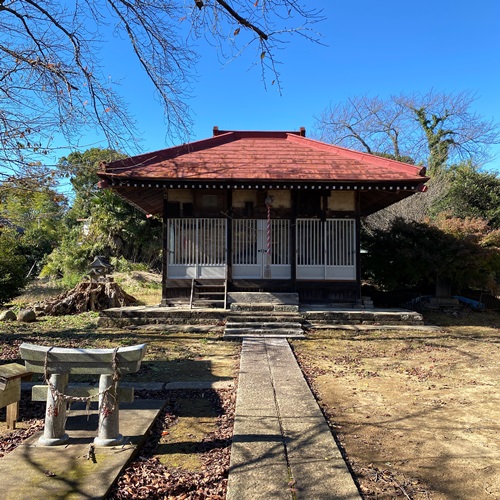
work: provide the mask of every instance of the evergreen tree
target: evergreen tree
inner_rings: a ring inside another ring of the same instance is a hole
[[[61,234],[61,242],[48,258],[42,275],[59,276],[67,286],[75,285],[88,271],[88,265],[96,256],[101,255],[118,263],[127,261],[150,268],[159,269],[161,265],[161,222],[144,214],[124,201],[111,190],[99,190],[97,173],[101,161],[108,161],[124,157],[120,153],[107,149],[92,148],[84,152],[74,152],[60,160],[59,164],[62,174],[68,177],[75,191],[73,204],[65,216],[65,228]]]
[[[500,179],[496,173],[490,172],[483,172],[474,167],[470,161],[451,168],[447,175],[449,180],[449,188],[447,194],[433,207],[434,213],[445,212],[460,218],[480,218],[486,220],[492,228],[500,229]]]
[[[29,269],[26,259],[19,250],[20,234],[14,229],[3,227],[0,226],[0,304],[3,304],[18,295],[27,282],[26,276]]]

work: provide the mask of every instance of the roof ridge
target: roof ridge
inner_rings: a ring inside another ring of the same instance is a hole
[[[288,134],[303,137],[305,137],[305,127],[301,127],[300,130],[296,131],[270,130],[265,131],[261,130],[219,130],[218,126],[213,128],[213,136],[217,136],[231,132],[235,134],[240,138],[256,137],[261,138],[265,137],[276,138],[286,137]]]

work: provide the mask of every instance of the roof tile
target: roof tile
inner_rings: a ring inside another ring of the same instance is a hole
[[[222,132],[212,138],[104,164],[100,176],[131,179],[194,180],[230,180],[249,181],[262,180],[285,181],[394,181],[416,180],[425,181],[422,167],[415,166],[305,138],[296,133],[284,132]]]

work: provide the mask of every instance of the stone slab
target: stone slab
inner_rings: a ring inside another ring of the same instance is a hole
[[[250,321],[249,317],[255,318],[255,321],[272,320],[287,316],[296,318],[298,312],[304,320],[319,328],[321,323],[331,325],[366,324],[370,321],[380,327],[389,324],[401,326],[408,324],[423,324],[423,319],[421,314],[406,309],[390,308],[377,308],[366,310],[352,305],[334,304],[312,304],[288,305],[263,303],[253,304],[246,311],[243,303],[238,310],[238,304],[230,304],[236,310],[226,309],[216,309],[212,308],[192,310],[187,307],[146,306],[109,309],[99,313],[99,326],[107,328],[149,328],[167,333],[185,332],[190,333],[218,332],[224,329],[219,325],[226,320],[232,320],[245,317],[245,321]],[[356,315],[350,317],[349,313],[358,313],[361,312],[368,313],[360,316]]]
[[[116,370],[119,373],[134,373],[138,371],[146,351],[146,344],[132,346],[120,347],[115,351],[115,349],[85,349],[42,346],[23,342],[20,347],[21,358],[25,361],[26,369],[38,373],[59,374],[63,373],[84,374],[114,374]]]
[[[40,446],[36,443],[42,433],[38,433],[0,460],[2,475],[2,500],[17,500],[21,499],[42,500],[62,498],[67,499],[99,499],[105,497],[115,480],[143,442],[153,423],[166,401],[152,400],[137,400],[133,403],[120,405],[120,431],[126,438],[125,444],[117,447],[95,447],[95,461],[85,458],[97,432],[98,416],[95,410],[88,419],[86,411],[70,411],[66,426],[70,439],[66,446]]]
[[[227,500],[277,499],[352,500],[360,498],[359,492],[338,448],[327,423],[305,380],[286,339],[269,338],[263,339],[248,339],[243,340],[237,396],[234,434],[228,483]]]
[[[190,381],[160,382],[140,383],[142,382],[121,382],[119,387],[129,388],[133,388],[135,392],[145,390],[150,391],[173,390],[193,390],[228,389],[233,387],[234,383],[233,379],[211,380]],[[22,383],[21,386],[22,390],[31,390],[36,383]],[[90,384],[80,383],[72,383],[71,385],[75,387],[88,387]]]
[[[370,325],[362,324],[358,325],[352,324],[340,324],[318,323],[312,323],[307,327],[319,330],[342,330],[358,332],[363,332],[378,331],[382,330],[387,331],[396,330],[394,331],[434,332],[434,333],[442,331],[441,327],[430,325],[417,325],[419,324],[411,325],[407,324],[379,325]]]
[[[264,333],[260,332],[254,332],[252,333],[230,333],[224,335],[224,340],[242,340],[252,338],[284,338],[305,339],[304,334],[300,333],[294,333],[278,334],[275,332]]]
[[[299,295],[296,293],[283,293],[261,292],[228,292],[227,296],[228,298],[228,303],[237,303],[256,304],[261,303],[272,304],[295,305],[299,305]]]
[[[299,312],[299,306],[297,305],[280,304],[266,303],[232,303],[230,306],[231,313],[238,312],[254,312],[258,313],[269,312],[273,313],[280,312]]]
[[[260,328],[270,329],[274,328],[281,329],[301,329],[302,325],[300,322],[274,321],[263,321],[259,322],[251,321],[227,321],[226,326],[226,330],[232,328],[262,329]]]

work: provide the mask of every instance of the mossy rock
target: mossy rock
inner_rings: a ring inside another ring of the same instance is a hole
[[[16,314],[11,310],[7,310],[0,313],[0,321],[15,321],[17,318]]]
[[[19,322],[23,322],[30,323],[36,321],[36,315],[33,309],[25,309],[24,310],[20,310],[17,316],[17,321]]]

